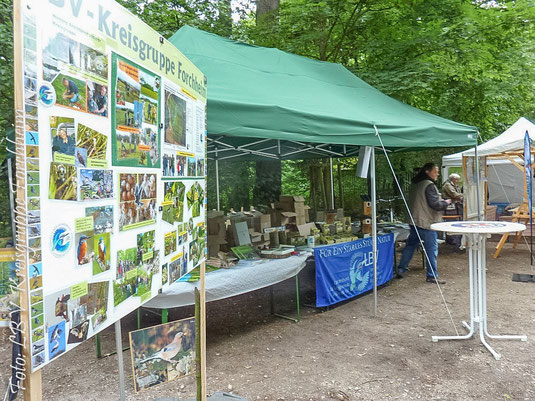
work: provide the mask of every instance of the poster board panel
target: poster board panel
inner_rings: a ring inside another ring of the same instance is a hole
[[[24,181],[24,195],[17,198],[27,207],[27,285],[30,316],[27,337],[31,345],[31,371],[35,371],[110,325],[158,294],[159,290],[201,264],[205,258],[206,238],[206,173],[206,80],[203,74],[170,43],[128,11],[113,1],[16,0],[22,23],[22,39],[23,69],[14,81],[24,92],[24,140],[16,148],[25,157]]]

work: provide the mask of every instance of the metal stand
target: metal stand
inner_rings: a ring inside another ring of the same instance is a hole
[[[297,324],[300,320],[300,307],[299,290],[299,286],[298,275],[295,276],[296,292],[296,318],[291,317],[280,314],[275,312],[274,303],[274,297],[273,284],[270,288],[270,296],[271,314],[278,317],[289,320],[293,321]]]
[[[122,340],[121,327],[121,323],[120,319],[115,322],[115,332],[116,348],[118,364],[119,378],[119,385],[120,401],[125,401],[126,399],[124,368],[122,350]]]
[[[494,350],[487,342],[485,337],[493,339],[505,339],[527,341],[527,335],[492,335],[488,333],[487,322],[486,283],[486,257],[485,252],[486,234],[475,233],[467,234],[469,241],[469,281],[470,303],[470,323],[463,321],[462,324],[468,330],[468,334],[455,336],[432,336],[432,341],[435,342],[442,340],[462,340],[471,338],[475,333],[479,332],[479,337],[482,344],[486,347],[496,360],[500,359],[501,355]]]
[[[107,353],[103,354],[102,349],[100,333],[98,333],[93,337],[95,338],[96,350],[96,355],[98,359],[108,357],[114,355],[118,351],[114,351]],[[141,307],[136,310],[137,316],[137,330],[141,329]],[[129,350],[129,346],[125,346],[127,347],[122,348],[123,352]],[[164,322],[162,316],[162,323],[166,323],[166,321]]]

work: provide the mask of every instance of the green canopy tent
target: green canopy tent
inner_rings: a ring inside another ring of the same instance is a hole
[[[476,128],[448,120],[414,108],[385,95],[360,79],[340,64],[318,61],[270,48],[259,47],[231,40],[187,26],[184,26],[171,37],[170,41],[206,75],[208,84],[208,116],[209,158],[221,160],[232,157],[274,158],[287,159],[308,157],[343,156],[355,155],[357,146],[379,146],[375,126],[379,132],[386,147],[393,150],[433,147],[473,146],[476,140]]]
[[[423,148],[466,146],[477,145],[477,128],[448,120],[414,108],[385,95],[360,79],[340,64],[318,61],[288,53],[277,49],[254,46],[217,36],[185,25],[168,39],[206,75],[208,87],[207,116],[208,158],[216,161],[217,192],[219,193],[218,160],[240,157],[259,159],[289,159],[311,157],[340,157],[356,155],[360,146],[384,146],[393,151]],[[374,150],[372,150],[371,164],[372,174],[372,223],[374,252],[376,256],[376,215]],[[376,258],[374,258],[374,288],[375,312],[377,305],[376,278]]]

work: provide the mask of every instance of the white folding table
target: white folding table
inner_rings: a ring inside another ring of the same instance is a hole
[[[486,281],[486,251],[485,246],[487,234],[500,234],[524,231],[526,227],[522,224],[509,222],[485,221],[455,221],[451,222],[436,223],[431,225],[432,230],[458,234],[465,234],[469,244],[468,254],[469,258],[469,280],[470,302],[470,323],[463,322],[463,326],[469,331],[467,335],[444,336],[432,336],[432,341],[436,342],[440,340],[461,340],[470,338],[479,331],[480,341],[492,354],[497,361],[501,357],[487,342],[485,337],[493,339],[506,339],[527,341],[527,335],[492,335],[488,333],[487,324]]]

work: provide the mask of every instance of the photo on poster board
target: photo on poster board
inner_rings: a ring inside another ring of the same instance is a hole
[[[47,326],[50,327],[59,323],[63,321],[68,322],[70,321],[68,303],[71,298],[71,288],[69,287],[64,289],[60,290],[46,296],[44,304],[45,308],[45,315]]]
[[[130,332],[129,334],[134,383],[136,392],[153,386],[195,373],[195,318],[186,319]]]
[[[80,343],[86,339],[87,337],[89,326],[89,320],[86,320],[71,328],[68,335],[67,342],[69,344],[73,344]]]
[[[206,239],[206,231],[204,227],[204,222],[200,225],[195,227],[192,232],[192,240],[190,243],[190,258],[194,267],[196,267],[199,263],[205,257]]]
[[[160,168],[160,131],[159,127],[160,91],[161,78],[157,75],[152,73],[133,62],[119,56],[114,53],[112,57],[112,89],[113,93],[111,114],[112,120],[112,145],[113,165],[122,166]]]
[[[65,324],[65,320],[58,323],[48,328],[48,351],[50,360],[56,357],[65,352],[66,348],[66,341]]]
[[[80,232],[75,234],[76,258],[76,266],[84,266],[92,263],[95,255],[94,240],[95,232],[91,230],[92,231],[86,231]]]
[[[187,165],[187,161],[188,155],[191,155],[191,153],[178,151],[179,152],[172,151],[168,149],[164,150],[162,158],[162,173],[164,177],[188,177]]]
[[[107,205],[105,206],[100,206],[88,207],[85,209],[86,217],[92,216],[94,223],[94,234],[100,234],[106,232],[112,233],[114,224],[113,215],[114,205]]]
[[[44,32],[43,55],[43,62],[44,80],[51,82],[62,71],[73,71],[75,74],[98,80],[107,80],[108,72],[108,60],[104,52],[90,47],[56,30],[51,27]],[[104,42],[94,40],[94,44],[102,48]]]
[[[50,116],[50,130],[52,142],[52,147],[53,161],[68,164],[75,165],[76,134],[74,118],[57,116]]]
[[[99,314],[105,317],[107,309],[108,301],[109,281],[103,281],[101,282],[88,283],[87,306],[87,311],[88,315],[92,315]]]
[[[166,85],[164,92],[164,111],[165,115],[164,122],[164,140],[166,144],[175,145],[186,149],[187,142],[186,139],[186,122],[187,118],[186,113],[186,97],[179,92],[178,88],[176,88]]]
[[[177,251],[177,236],[176,231],[172,231],[167,233],[166,232],[164,239],[164,256],[167,256]]]
[[[88,102],[88,109],[90,113],[105,117],[107,117],[108,113],[108,89],[107,85],[97,83],[91,81],[87,81],[86,86],[86,90]]]
[[[119,179],[120,183],[119,208],[119,230],[123,231],[148,225],[155,223],[156,215],[156,174],[120,174]]]
[[[138,266],[138,252],[137,247],[133,247],[128,249],[118,251],[117,258],[116,279],[119,280],[124,278],[128,276],[131,271],[137,270]]]
[[[179,279],[187,273],[187,255],[184,255],[184,252],[182,251],[172,258],[171,262],[169,264],[169,282],[172,283]]]
[[[94,241],[94,245],[95,255],[93,259],[93,276],[110,270],[111,266],[110,241],[110,232],[105,232],[100,234],[93,236]]]
[[[107,117],[107,91],[108,59],[103,50],[105,43],[95,37],[91,37],[91,47],[56,30],[52,27],[44,31],[43,66],[43,77],[45,81],[51,82],[55,95],[56,105]]]
[[[51,162],[50,165],[49,194],[49,199],[76,201],[77,199],[77,172],[75,166],[61,163]]]
[[[162,265],[162,286],[168,283],[168,264],[166,263]]]
[[[69,74],[60,73],[53,78],[52,82],[51,82],[56,94],[56,105],[75,109],[81,111],[87,111],[86,98],[86,86],[85,81],[77,77],[75,77]]]
[[[164,201],[162,204],[163,207],[162,220],[170,224],[174,224],[176,222],[182,222],[184,214],[184,202],[185,186],[182,182],[176,181],[167,181],[164,185]]]
[[[91,316],[90,320],[93,328],[93,332],[97,331],[101,325],[105,322],[108,317],[107,313],[109,288],[109,282],[107,281],[88,283],[87,304],[87,310],[88,316]]]
[[[84,167],[98,167],[105,168],[107,167],[106,154],[108,138],[107,136],[83,124],[79,123],[78,122],[76,138],[76,149],[84,149],[88,161]]]
[[[105,199],[114,197],[113,188],[113,170],[87,169],[79,169],[79,188],[80,192],[79,199],[80,201]]]
[[[204,191],[202,187],[197,180],[186,194],[188,208],[191,212],[192,217],[196,217],[200,216],[201,209],[204,208]]]
[[[154,253],[154,248],[155,232],[156,231],[152,230],[147,232],[137,234],[137,244],[138,262],[145,261],[152,258]]]

